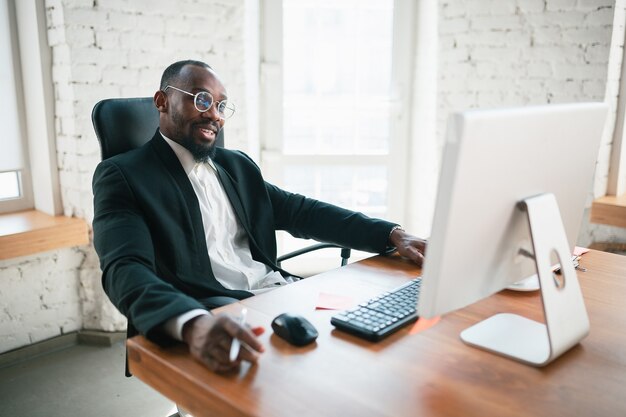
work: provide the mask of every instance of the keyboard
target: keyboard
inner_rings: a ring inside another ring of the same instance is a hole
[[[421,278],[417,278],[391,291],[383,293],[359,305],[355,308],[336,314],[331,318],[331,322],[336,328],[371,341],[378,341],[417,319],[417,305],[421,284]]]

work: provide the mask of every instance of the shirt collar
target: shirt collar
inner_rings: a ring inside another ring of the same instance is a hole
[[[194,168],[198,165],[202,165],[202,163],[197,163],[194,158],[190,151],[183,146],[171,139],[167,137],[161,132],[159,131],[161,135],[169,145],[176,155],[180,162],[186,174],[189,175]],[[210,158],[207,163],[216,171],[217,171],[216,167]]]

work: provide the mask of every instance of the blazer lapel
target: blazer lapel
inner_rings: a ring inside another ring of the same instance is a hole
[[[163,138],[158,130],[151,141],[158,156],[169,173],[176,183],[182,195],[182,199],[186,205],[192,228],[191,232],[195,243],[194,247],[198,249],[198,256],[193,256],[197,270],[207,270],[211,271],[210,265],[204,232],[203,222],[198,200],[192,185],[175,153]]]
[[[275,261],[269,258],[256,241],[252,232],[252,228],[247,216],[236,186],[236,182],[224,168],[214,161],[218,174],[218,176],[242,226],[247,233],[253,258],[271,267],[273,270],[280,271],[284,276],[291,275],[275,264]]]
[[[235,186],[235,182],[227,172],[218,164],[213,161],[217,170],[218,177],[233,207],[240,222],[246,231],[249,237],[252,238],[251,233],[250,234],[251,228],[246,215],[245,210]]]

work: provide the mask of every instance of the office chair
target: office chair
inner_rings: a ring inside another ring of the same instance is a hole
[[[100,145],[102,161],[116,155],[140,147],[151,139],[159,124],[159,115],[151,97],[142,97],[140,98],[118,98],[102,100],[95,105],[92,112],[92,122]],[[309,252],[327,248],[341,248],[341,266],[345,266],[351,254],[351,249],[327,243],[318,243],[286,254],[277,258],[278,267],[284,261]],[[222,128],[217,137],[217,146],[224,147],[224,131]],[[218,300],[217,306],[223,304]]]

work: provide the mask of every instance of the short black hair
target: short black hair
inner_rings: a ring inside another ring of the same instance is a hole
[[[176,81],[182,70],[185,66],[190,65],[199,66],[208,69],[212,71],[213,69],[207,64],[201,61],[194,60],[188,59],[190,60],[184,60],[178,61],[168,66],[164,71],[161,78],[160,86],[160,90],[164,90],[166,86],[171,84]]]

